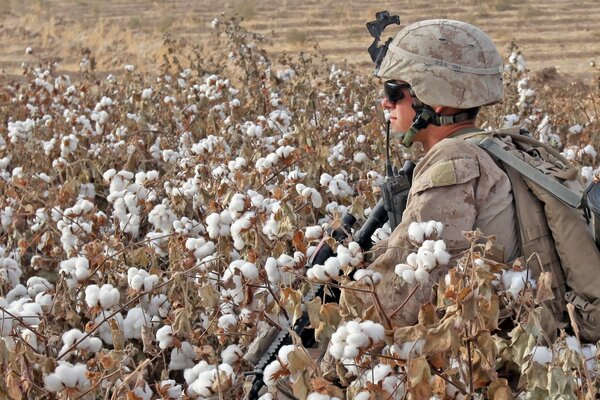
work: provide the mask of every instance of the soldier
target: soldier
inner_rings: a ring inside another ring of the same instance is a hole
[[[407,230],[411,222],[441,221],[445,225],[441,238],[446,242],[448,251],[455,256],[469,246],[461,232],[477,229],[496,236],[496,258],[505,262],[515,259],[519,250],[516,220],[510,181],[506,174],[483,149],[472,143],[456,137],[475,130],[477,114],[480,108],[501,101],[503,96],[502,59],[491,39],[480,29],[467,23],[452,20],[438,19],[414,23],[401,30],[389,44],[387,52],[376,70],[376,75],[385,80],[383,107],[390,112],[391,131],[402,134],[404,145],[409,146],[414,142],[421,142],[426,153],[416,166],[406,208],[401,222],[390,238],[385,253],[376,258],[369,268],[381,272],[384,277],[377,291],[387,315],[404,302],[414,289],[409,285],[399,286],[394,278],[394,266],[404,261],[411,250]],[[430,300],[432,289],[428,284],[417,290],[393,319],[404,326],[416,323],[420,305]],[[444,276],[447,271],[439,267],[431,273],[432,284]]]

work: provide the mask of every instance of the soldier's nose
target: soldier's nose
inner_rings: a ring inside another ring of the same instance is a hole
[[[385,97],[381,100],[381,104],[383,108],[388,108],[386,109],[393,108],[394,108],[395,104],[391,102]]]

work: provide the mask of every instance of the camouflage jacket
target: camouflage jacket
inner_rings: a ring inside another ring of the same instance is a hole
[[[433,146],[416,167],[407,205],[401,223],[394,231],[388,242],[386,251],[368,267],[383,274],[384,279],[377,287],[377,293],[387,315],[404,302],[415,286],[401,283],[394,271],[396,264],[406,261],[406,256],[414,250],[407,237],[408,226],[413,222],[426,222],[432,220],[444,222],[444,229],[440,238],[444,240],[451,255],[455,256],[469,247],[462,233],[479,228],[486,235],[495,235],[498,258],[508,261],[516,258],[518,250],[518,234],[510,182],[507,176],[485,151],[473,143],[457,138],[446,138]],[[411,297],[401,311],[394,316],[393,320],[402,325],[411,325],[416,323],[420,305],[431,299],[433,283],[443,278],[448,269],[438,267],[430,273],[431,284],[421,288]]]

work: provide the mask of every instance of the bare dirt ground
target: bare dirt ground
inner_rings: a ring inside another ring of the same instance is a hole
[[[164,34],[198,43],[210,39],[210,21],[222,13],[236,13],[244,18],[243,25],[249,29],[266,35],[271,41],[267,47],[273,56],[284,51],[294,52],[313,49],[315,43],[333,61],[346,60],[367,72],[372,66],[366,50],[371,41],[364,24],[373,18],[375,12],[385,9],[401,16],[402,24],[428,18],[450,18],[463,20],[476,24],[489,33],[504,54],[508,54],[508,46],[513,39],[519,45],[532,71],[555,66],[560,73],[588,81],[596,75],[590,61],[600,61],[600,0],[585,0],[574,3],[557,0],[501,0],[423,1],[293,0],[63,0],[0,0],[0,72],[6,77],[19,75],[21,62],[52,58],[59,61],[61,71],[76,72],[83,48],[92,50],[101,72],[122,72],[124,64],[134,64],[140,70],[155,70],[164,52],[163,40]],[[33,55],[24,54],[27,47],[33,48]]]

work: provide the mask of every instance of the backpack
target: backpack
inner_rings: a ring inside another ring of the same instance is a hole
[[[554,149],[536,140],[518,128],[472,133],[461,136],[487,151],[508,176],[512,185],[521,250],[533,277],[537,278],[541,272],[552,272],[553,278],[552,288],[555,299],[545,301],[542,305],[541,326],[553,341],[558,330],[568,326],[570,320],[567,310],[567,302],[574,306],[574,320],[581,339],[585,341],[595,342],[600,339],[600,252],[588,223],[592,216],[600,222],[600,185],[591,185],[584,194],[578,170]],[[594,223],[595,229],[600,232],[600,223]],[[589,207],[586,202],[586,198],[592,201]]]

